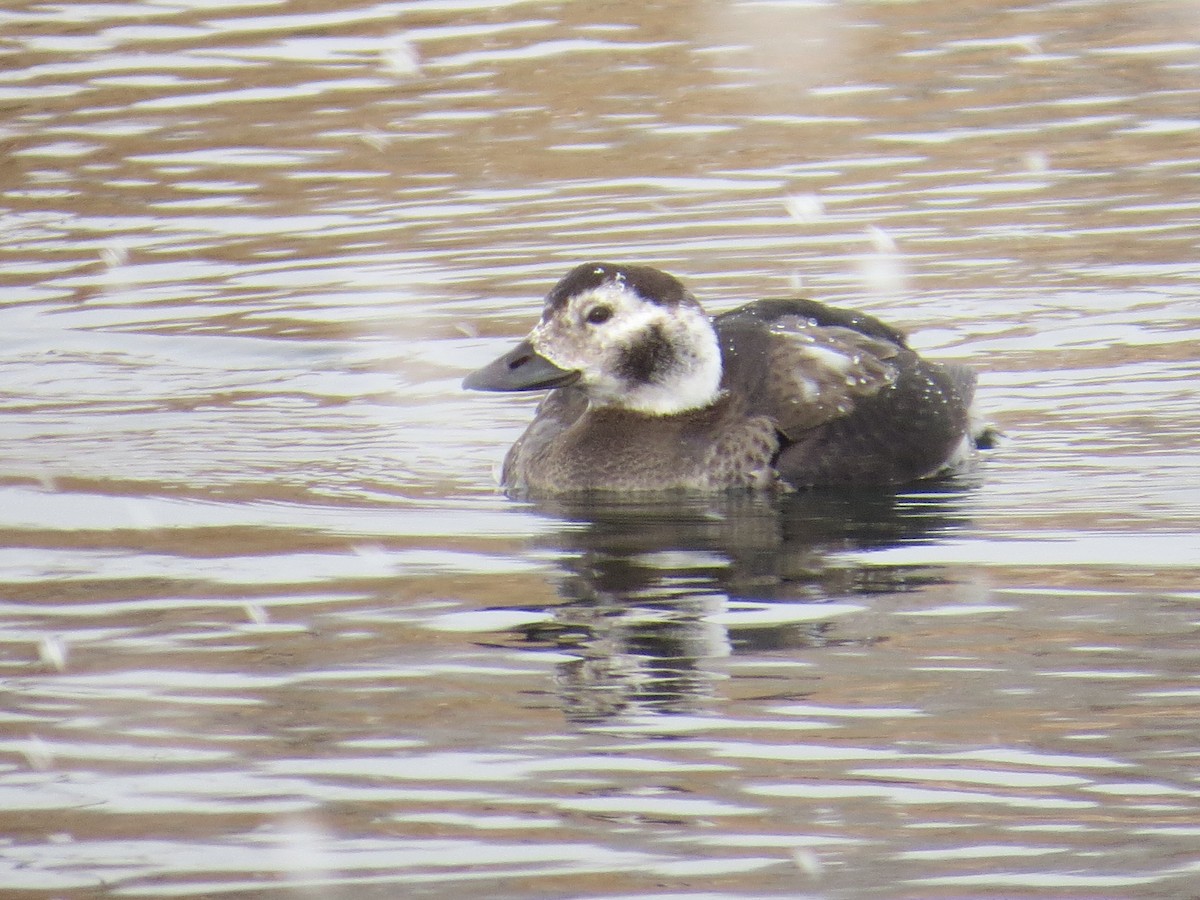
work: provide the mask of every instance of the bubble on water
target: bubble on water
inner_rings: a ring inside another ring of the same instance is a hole
[[[248,620],[254,624],[259,625],[263,625],[269,623],[269,616],[266,610],[258,604],[252,603],[246,603],[243,608]]]
[[[401,78],[411,78],[421,74],[421,65],[420,54],[412,42],[405,35],[401,34],[393,37],[386,42],[380,52],[380,62],[383,69],[391,75]]]
[[[897,252],[897,246],[894,240],[883,228],[872,225],[867,228],[867,233],[876,251],[883,252],[893,253]]]
[[[27,741],[20,745],[20,750],[30,768],[39,771],[46,771],[52,768],[54,763],[54,755],[52,749],[42,739],[35,735],[31,735]]]
[[[111,241],[101,249],[100,254],[102,262],[110,269],[116,268],[128,264],[129,254],[128,247],[124,244],[118,241]]]
[[[811,848],[797,847],[792,850],[791,855],[793,861],[800,870],[810,877],[815,879],[820,877],[823,873],[823,867],[817,854]]]
[[[1014,44],[1020,49],[1031,55],[1041,55],[1043,52],[1039,36],[1035,35],[1025,35],[1014,38]]]
[[[864,287],[869,293],[889,297],[902,294],[906,288],[907,271],[904,259],[893,238],[884,229],[871,225],[867,230],[867,237],[870,243],[870,249],[862,254],[857,261],[858,273]]]
[[[311,819],[295,817],[281,821],[273,846],[274,868],[283,873],[285,878],[299,886],[330,878],[336,870],[335,860],[329,848],[330,834]]]
[[[359,139],[365,144],[380,152],[386,150],[390,144],[392,139],[389,134],[372,129],[360,133]]]
[[[392,565],[392,559],[386,547],[376,543],[353,544],[351,551],[358,559],[371,564],[381,570],[385,570]]]
[[[820,220],[824,217],[825,209],[823,200],[815,193],[791,195],[785,198],[784,205],[789,216],[797,222],[806,223],[812,223]]]
[[[1040,151],[1033,151],[1025,154],[1023,158],[1024,167],[1029,173],[1039,174],[1044,173],[1049,171],[1050,167],[1048,155],[1044,152]]]
[[[38,650],[38,657],[42,664],[59,672],[64,671],[67,663],[68,651],[67,645],[61,638],[54,636],[46,636],[39,641]]]

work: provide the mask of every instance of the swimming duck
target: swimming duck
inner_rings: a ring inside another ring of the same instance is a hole
[[[966,461],[984,438],[971,410],[976,375],[966,366],[925,361],[909,348],[903,333],[868,315],[803,299],[758,300],[710,319],[692,294],[673,276],[648,266],[587,263],[573,269],[549,291],[539,323],[514,349],[465,378],[464,388],[485,391],[550,391],[537,408],[533,421],[506,455],[501,482],[513,494],[552,494],[582,491],[634,491],[810,488],[821,486],[895,485],[948,473]]]

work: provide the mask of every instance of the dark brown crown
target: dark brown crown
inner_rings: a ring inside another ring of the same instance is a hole
[[[684,304],[695,305],[696,301],[679,280],[666,273],[651,267],[636,265],[619,265],[597,262],[582,264],[573,269],[555,285],[546,298],[546,311],[555,311],[561,308],[575,295],[611,283],[623,285],[648,302],[671,308]]]

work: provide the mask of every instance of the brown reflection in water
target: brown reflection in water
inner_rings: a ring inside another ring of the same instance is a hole
[[[713,661],[734,653],[796,652],[802,649],[847,645],[867,646],[887,636],[847,638],[836,625],[846,606],[879,595],[923,589],[948,577],[936,568],[866,566],[838,561],[837,554],[936,540],[968,527],[969,483],[948,483],[917,493],[874,495],[817,492],[772,499],[736,497],[643,503],[592,498],[538,503],[538,511],[561,520],[561,525],[538,542],[556,550],[563,571],[556,586],[561,598],[550,619],[516,629],[518,648],[555,648],[574,657],[560,666],[558,689],[566,715],[575,722],[597,722],[639,712],[677,713],[711,707],[715,692]],[[809,605],[793,622],[784,610],[772,621],[777,603]],[[737,620],[748,605],[766,615]]]

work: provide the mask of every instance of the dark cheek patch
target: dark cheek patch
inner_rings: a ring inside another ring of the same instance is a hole
[[[659,325],[654,325],[633,344],[621,351],[617,368],[618,375],[625,381],[635,383],[649,383],[655,381],[673,366],[676,360],[676,352]]]

